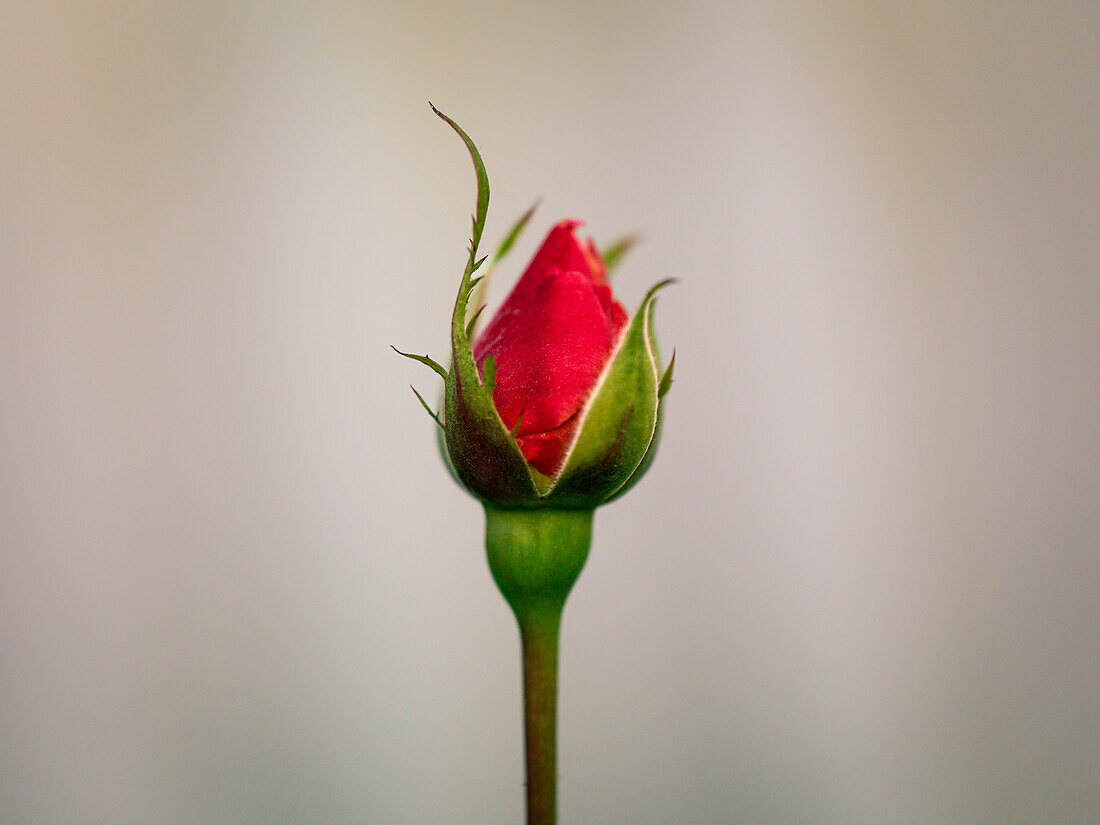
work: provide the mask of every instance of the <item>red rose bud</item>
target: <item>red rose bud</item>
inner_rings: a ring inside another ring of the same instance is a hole
[[[550,233],[538,253],[474,346],[473,353],[480,371],[487,356],[495,358],[496,367],[493,400],[503,422],[515,438],[528,463],[544,475],[553,476],[561,466],[580,424],[580,413],[614,351],[627,320],[626,312],[614,297],[606,279],[606,268],[592,242],[582,246],[573,234],[580,221],[562,221]]]
[[[446,459],[457,480],[482,501],[496,507],[591,509],[623,493],[639,479],[654,458],[663,398],[671,383],[672,361],[662,376],[652,322],[655,294],[668,280],[653,287],[629,319],[607,282],[607,267],[592,242],[580,243],[573,233],[579,221],[563,221],[553,228],[518,282],[472,347],[470,337],[475,321],[467,318],[471,292],[480,279],[474,276],[485,260],[476,257],[488,207],[488,180],[479,153],[470,138],[450,119],[440,114],[464,140],[473,159],[478,181],[478,207],[474,219],[468,261],[452,316],[450,371],[425,356],[408,356],[432,366],[446,381],[443,419],[421,401],[443,431]],[[508,235],[492,261],[494,265],[510,247],[531,216],[529,211]]]

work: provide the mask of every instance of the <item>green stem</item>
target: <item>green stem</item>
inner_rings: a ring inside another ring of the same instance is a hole
[[[553,825],[556,821],[556,710],[558,643],[561,616],[566,598],[586,560],[591,538],[592,510],[499,510],[487,506],[486,546],[490,568],[501,591],[516,615],[522,641],[526,759],[527,825]]]
[[[553,825],[556,821],[556,707],[558,647],[561,610],[548,612],[537,619],[530,617],[520,627],[522,643],[526,760],[526,796],[528,825]]]

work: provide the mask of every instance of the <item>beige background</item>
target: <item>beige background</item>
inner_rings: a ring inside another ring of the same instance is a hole
[[[640,488],[598,515],[595,549],[565,615],[561,712],[562,823],[1093,824],[1100,820],[1100,388],[1100,7],[1095,3],[749,3],[722,3],[9,3],[0,8],[0,820],[7,825],[274,823],[519,823],[522,811],[517,638],[480,551],[481,512],[442,471],[431,427],[406,385],[436,393],[437,378],[388,351],[389,343],[442,357],[473,199],[473,176],[458,140],[428,112],[429,97],[465,125],[482,147],[494,187],[490,241],[537,196],[543,206],[501,279],[513,277],[553,220],[581,216],[601,240],[638,228],[647,236],[615,282],[627,305],[666,275],[682,279],[657,308],[662,345],[679,356],[660,458]]]

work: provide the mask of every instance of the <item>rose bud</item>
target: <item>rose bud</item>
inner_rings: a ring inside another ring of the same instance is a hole
[[[607,278],[607,266],[592,241],[580,242],[574,232],[581,222],[569,219],[556,225],[473,346],[470,339],[478,318],[467,319],[472,290],[481,279],[473,276],[485,261],[476,257],[488,205],[488,182],[480,156],[469,137],[450,119],[440,115],[461,135],[471,153],[478,177],[479,195],[467,265],[452,316],[450,371],[423,356],[410,356],[431,366],[446,380],[443,419],[421,401],[443,431],[446,458],[457,480],[482,501],[495,507],[592,509],[632,487],[649,466],[656,448],[663,397],[671,384],[672,362],[662,377],[652,323],[656,292],[670,281],[662,281],[649,291],[631,318],[615,298]],[[494,265],[510,247],[531,216],[529,211],[509,234],[492,261]]]
[[[489,184],[481,157],[468,135],[452,119],[435,110],[463,139],[472,157],[479,186],[467,263],[452,315],[450,370],[426,356],[401,353],[434,369],[445,381],[443,418],[415,394],[441,430],[444,457],[455,478],[483,503],[486,516],[485,548],[490,572],[517,619],[522,646],[527,819],[528,825],[552,825],[556,820],[557,667],[560,621],[566,599],[585,563],[591,542],[595,507],[623,493],[642,476],[653,459],[659,434],[662,400],[670,386],[674,356],[662,378],[652,325],[655,295],[667,280],[651,288],[631,318],[614,296],[606,274],[629,244],[613,245],[603,258],[591,241],[581,242],[574,236],[578,221],[564,221],[555,226],[484,331],[471,343],[482,307],[468,312],[485,258],[476,258],[489,202]],[[485,274],[504,256],[532,216],[530,209],[505,237]]]

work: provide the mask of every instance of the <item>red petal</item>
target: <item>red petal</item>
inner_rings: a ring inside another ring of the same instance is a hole
[[[574,231],[583,222],[573,219],[560,222],[554,226],[535,255],[521,279],[521,283],[530,277],[541,277],[553,269],[564,271],[576,271],[599,283],[605,283],[605,268],[599,255],[591,241],[583,244],[575,238]]]
[[[566,452],[572,443],[580,419],[574,416],[563,425],[547,432],[516,436],[516,440],[526,460],[543,474],[552,476],[559,471]]]
[[[492,354],[497,362],[495,402],[506,425],[512,427],[523,412],[520,434],[543,432],[558,427],[578,410],[600,374],[612,344],[609,319],[587,278],[578,272],[552,272],[532,291],[525,305],[502,307],[494,325],[497,336],[489,338],[489,329],[479,342],[479,355]]]

